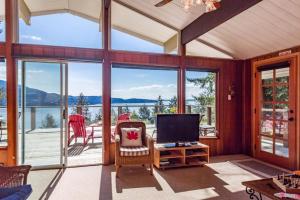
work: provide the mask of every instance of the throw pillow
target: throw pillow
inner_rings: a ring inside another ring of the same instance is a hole
[[[142,132],[142,128],[141,127],[139,128],[121,128],[122,136],[122,141],[121,146],[126,147],[133,147],[142,146],[142,140],[141,136]]]

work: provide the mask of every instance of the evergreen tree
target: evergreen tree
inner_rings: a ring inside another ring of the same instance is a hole
[[[197,103],[200,107],[199,111],[201,112],[199,113],[204,113],[206,109],[207,106],[216,104],[215,103],[215,73],[208,73],[208,75],[204,77],[198,78],[188,78],[187,80],[200,88],[200,92],[198,96],[194,96],[193,94],[193,98]]]
[[[168,112],[171,113],[176,113],[177,111],[177,97],[175,96],[171,98],[170,101],[170,102],[168,106]]]
[[[86,122],[90,122],[91,120],[91,115],[89,111],[88,103],[87,99],[83,93],[81,92],[76,101],[76,105],[77,106],[73,107],[72,113],[75,113],[83,115],[85,118]]]
[[[128,105],[127,105],[123,108],[122,109],[122,113],[130,113],[130,111]]]
[[[134,120],[138,120],[139,119],[139,115],[137,114],[135,110],[134,110],[131,115],[131,119]]]
[[[151,112],[149,108],[145,105],[141,106],[143,107],[140,107],[138,112],[139,114],[139,119],[144,120],[149,120],[151,115]]]
[[[155,104],[154,110],[154,114],[161,113],[165,113],[166,108],[163,102],[163,100],[161,96],[162,95],[159,95],[156,103]]]
[[[4,87],[1,87],[0,90],[0,105],[3,106],[4,105],[5,95],[6,97],[5,92],[5,91]]]
[[[47,114],[45,118],[42,122],[42,127],[40,128],[57,128],[58,126],[58,125],[55,120],[53,116],[51,114]]]
[[[102,109],[98,109],[100,110],[98,112],[95,116],[94,122],[98,122],[102,120]]]

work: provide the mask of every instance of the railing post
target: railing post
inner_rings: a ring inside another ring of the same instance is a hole
[[[122,106],[118,106],[118,115],[119,117],[122,113]]]
[[[191,108],[191,105],[187,105],[187,113],[189,114],[193,113],[191,111],[192,106]]]
[[[31,130],[35,130],[36,128],[36,108],[35,107],[31,107],[30,111],[31,109]]]
[[[208,123],[207,121],[208,125],[210,125],[212,124],[212,109],[209,105],[207,108],[207,115]]]

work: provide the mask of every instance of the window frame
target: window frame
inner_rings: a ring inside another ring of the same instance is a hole
[[[213,136],[199,136],[199,139],[220,139],[220,134],[221,136],[219,129],[220,131],[220,105],[221,101],[220,96],[221,98],[220,91],[220,85],[219,87],[220,81],[220,70],[219,68],[201,67],[193,67],[187,66],[185,72],[186,70],[185,77],[185,86],[184,84],[185,90],[185,100],[186,98],[186,85],[187,75],[186,75],[188,71],[201,72],[209,72],[214,73],[216,74],[215,85],[215,97],[216,95],[215,102],[215,124],[216,134]],[[185,101],[185,106],[186,108],[186,99]],[[185,108],[185,113],[186,113],[186,109]]]

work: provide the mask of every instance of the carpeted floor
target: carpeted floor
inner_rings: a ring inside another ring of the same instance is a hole
[[[244,169],[251,171],[251,172],[263,177],[271,177],[276,176],[279,174],[288,173],[292,173],[291,171],[265,163],[261,161],[252,158],[250,159],[246,159],[237,161],[233,161],[233,163]]]
[[[132,200],[138,199],[139,200],[180,200],[184,199],[189,200],[204,199],[245,200],[249,199],[245,192],[241,182],[260,178],[260,177],[251,172],[240,167],[233,162],[237,161],[249,159],[249,157],[241,155],[235,155],[231,156],[211,157],[211,163],[206,166],[202,167],[185,168],[165,170],[155,170],[153,177],[149,173],[144,167],[122,167],[119,180],[115,178],[114,166],[96,166],[73,168],[69,168],[65,170],[51,170],[31,171],[29,177],[29,182],[33,187],[33,192],[30,199],[35,200],[41,199],[60,200],[95,200],[121,200],[125,199]]]

